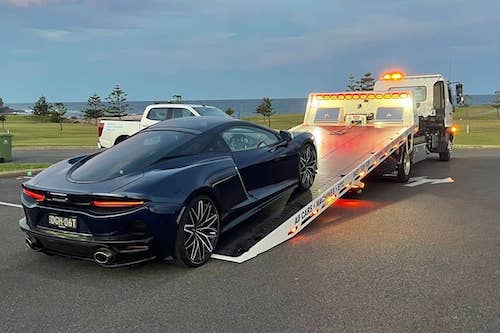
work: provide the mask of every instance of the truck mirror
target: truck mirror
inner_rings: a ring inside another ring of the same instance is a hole
[[[459,105],[463,105],[464,103],[463,89],[463,85],[459,83],[455,85],[456,95],[457,104]]]
[[[439,81],[434,84],[433,89],[433,107],[436,111],[437,112],[444,111],[445,107],[445,96],[444,83],[443,81]]]

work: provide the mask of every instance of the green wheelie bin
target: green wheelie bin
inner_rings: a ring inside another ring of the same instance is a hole
[[[6,133],[0,133],[0,163],[13,161],[12,160],[12,134]]]

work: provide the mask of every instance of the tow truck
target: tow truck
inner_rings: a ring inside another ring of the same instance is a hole
[[[409,181],[412,164],[425,159],[430,153],[438,153],[440,160],[449,161],[455,132],[452,122],[454,109],[449,84],[440,74],[404,77],[399,71],[385,74],[376,82],[374,91],[365,91],[330,93],[310,93],[303,123],[289,130],[300,132],[308,131],[314,134],[318,156],[318,173],[310,191],[299,193],[291,191],[265,211],[223,235],[212,258],[239,263],[245,262],[295,236],[337,200],[346,194],[359,191],[364,185],[362,180],[369,174],[378,174],[392,177],[401,182]],[[457,83],[456,90],[457,101],[462,95],[462,85]]]

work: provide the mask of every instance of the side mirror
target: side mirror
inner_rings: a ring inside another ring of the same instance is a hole
[[[288,142],[292,141],[292,137],[291,133],[287,131],[281,130],[280,132],[280,136],[284,141]]]
[[[459,105],[463,105],[464,103],[463,89],[463,85],[459,83],[455,85],[456,96],[457,104]]]
[[[445,108],[445,98],[444,83],[443,81],[439,81],[434,84],[433,89],[433,107],[436,111],[437,112],[443,112]]]

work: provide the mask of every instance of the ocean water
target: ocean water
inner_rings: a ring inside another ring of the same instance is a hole
[[[184,103],[201,104],[205,104],[217,107],[224,110],[230,107],[235,110],[234,117],[246,117],[256,115],[256,107],[261,103],[262,99],[228,99],[224,100],[196,100],[184,101]],[[273,107],[275,114],[291,114],[304,113],[306,108],[307,98],[277,98],[272,100]],[[82,117],[82,110],[86,108],[86,102],[64,102],[68,110],[67,117],[73,116],[78,117]],[[495,95],[468,95],[468,103],[471,105],[477,105],[490,104]],[[156,101],[129,101],[130,110],[128,114],[142,114],[146,106]],[[34,102],[30,103],[11,103],[5,102],[5,105],[13,109],[31,112]]]

